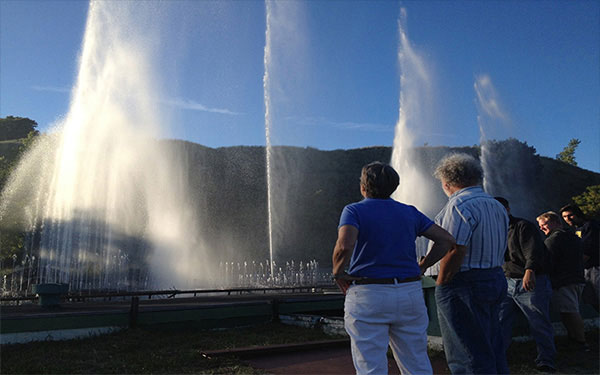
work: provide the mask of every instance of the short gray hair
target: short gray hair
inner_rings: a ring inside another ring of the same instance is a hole
[[[536,219],[538,221],[545,219],[546,221],[554,223],[560,226],[562,226],[561,218],[560,217],[556,212],[552,211],[548,211],[538,216]]]
[[[477,185],[481,185],[483,181],[483,170],[479,161],[472,156],[464,153],[456,153],[444,157],[438,164],[433,175],[438,179],[443,180],[451,186],[460,187],[465,187]]]

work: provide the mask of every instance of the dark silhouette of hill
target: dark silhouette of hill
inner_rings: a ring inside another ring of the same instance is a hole
[[[331,263],[331,252],[336,239],[339,216],[345,205],[360,200],[359,179],[362,166],[373,161],[390,162],[392,147],[371,147],[348,150],[324,151],[312,148],[277,146],[271,150],[271,194],[272,239],[275,259],[280,265],[287,260],[305,261],[315,259],[324,267]],[[177,162],[184,166],[181,177],[189,188],[191,196],[188,200],[198,214],[197,226],[200,241],[212,258],[224,261],[262,261],[269,258],[269,212],[265,147],[243,146],[212,148],[181,140],[161,140]],[[491,149],[494,157],[488,160],[493,176],[488,176],[495,185],[493,194],[506,196],[510,201],[514,214],[532,220],[539,214],[548,210],[557,210],[574,196],[582,193],[587,186],[600,184],[600,174],[548,158],[537,156],[534,148],[515,140],[493,142]],[[447,199],[433,176],[433,170],[441,157],[453,152],[465,152],[479,157],[480,147],[419,147],[414,149],[414,165],[428,177],[427,183],[433,192],[430,206],[435,208],[427,213],[431,218],[442,208]],[[12,165],[18,155],[19,141],[0,142],[0,155]],[[414,186],[415,191],[423,187]]]
[[[346,204],[360,200],[359,179],[362,166],[376,160],[390,162],[392,149],[388,147],[372,147],[348,150],[323,151],[312,148],[277,146],[272,151],[272,182],[271,199],[273,242],[276,261],[317,259],[322,265],[330,263],[331,251],[336,240],[339,215]],[[266,160],[265,148],[256,146],[239,146],[214,149],[183,141],[167,141],[177,158],[188,165],[189,181],[200,216],[200,232],[209,249],[226,261],[235,260],[268,259],[269,249]],[[493,193],[509,197],[514,214],[533,220],[539,214],[548,210],[557,210],[574,196],[584,191],[587,186],[600,184],[600,175],[553,159],[537,156],[533,148],[514,140],[507,143],[497,142],[495,153],[507,155],[494,161],[493,169],[496,181],[504,180],[505,190]],[[430,198],[437,210],[431,216],[444,206],[447,199],[432,174],[437,162],[448,153],[465,152],[478,157],[479,147],[420,147],[415,149],[417,167],[430,177],[429,182],[437,193]]]

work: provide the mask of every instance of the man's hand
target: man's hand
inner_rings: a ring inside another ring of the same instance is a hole
[[[531,269],[526,269],[525,272],[522,282],[524,290],[527,291],[533,291],[535,287],[536,278],[535,275],[535,271]]]
[[[455,274],[459,272],[464,258],[466,254],[467,250],[466,246],[460,245],[456,245],[440,260],[440,270],[436,282],[437,285],[442,285],[451,281]]]

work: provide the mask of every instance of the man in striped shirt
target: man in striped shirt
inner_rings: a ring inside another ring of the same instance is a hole
[[[441,160],[436,169],[435,175],[441,182],[442,188],[449,198],[446,205],[435,218],[435,222],[455,237],[457,245],[440,262],[440,266],[435,294],[441,331],[448,365],[453,374],[487,374],[508,373],[508,368],[501,340],[501,328],[499,322],[499,307],[507,292],[507,283],[501,267],[504,261],[504,254],[507,247],[508,217],[505,208],[482,189],[483,173],[479,161],[467,154],[453,154]]]

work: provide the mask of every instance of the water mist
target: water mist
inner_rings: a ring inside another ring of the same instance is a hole
[[[395,129],[391,164],[398,172],[400,176],[400,185],[392,197],[402,202],[413,205],[425,213],[431,214],[437,207],[431,207],[431,192],[429,188],[430,178],[424,175],[423,171],[417,167],[417,161],[414,148],[417,132],[425,130],[429,122],[427,111],[429,110],[428,106],[431,102],[431,79],[424,60],[414,49],[411,44],[406,31],[406,10],[402,8],[398,23],[399,37],[398,58],[400,77],[399,117]]]
[[[495,88],[489,75],[483,74],[476,76],[474,86],[478,115],[477,119],[480,131],[481,161],[484,172],[484,190],[493,196],[504,196],[511,204],[511,213],[533,219],[544,207],[537,208],[537,198],[531,194],[531,187],[536,183],[536,177],[540,170],[539,161],[535,155],[535,150],[511,137],[512,127],[510,118],[501,103],[500,96]]]
[[[273,152],[271,136],[271,90],[270,71],[272,66],[271,51],[271,32],[272,10],[273,2],[268,0],[265,2],[266,10],[266,29],[265,33],[264,64],[263,89],[264,95],[265,117],[266,163],[267,185],[268,228],[269,240],[270,274],[274,275],[273,253],[274,249],[273,242],[273,232],[272,191],[273,186],[272,175],[272,162]]]
[[[481,155],[481,163],[484,170],[484,190],[491,194],[502,194],[505,188],[500,181],[494,181],[493,159],[493,155],[490,149],[490,140],[495,138],[498,139],[506,138],[504,129],[508,126],[508,117],[502,108],[499,100],[499,96],[492,82],[491,78],[487,75],[483,74],[476,77],[474,85],[474,89],[476,94],[476,101],[478,112],[477,120],[480,133]]]
[[[266,23],[265,38],[263,87],[265,115],[266,165],[270,269],[273,276],[280,269],[277,261],[285,258],[298,249],[292,249],[290,245],[294,235],[293,230],[296,218],[304,212],[305,208],[296,202],[298,195],[298,185],[290,182],[304,170],[304,160],[294,155],[290,148],[280,144],[290,130],[289,119],[292,114],[291,110],[301,106],[301,95],[303,90],[302,75],[306,65],[305,42],[306,31],[302,21],[304,17],[304,5],[300,2],[269,1],[265,2]]]
[[[432,95],[432,85],[430,75],[423,57],[412,47],[406,31],[406,10],[402,7],[398,21],[399,38],[398,53],[398,59],[400,74],[399,116],[395,129],[391,163],[400,176],[400,184],[392,197],[401,202],[415,206],[421,211],[430,216],[439,208],[432,206],[432,198],[433,192],[430,185],[430,179],[419,166],[415,150],[416,135],[419,131],[424,132],[430,121],[428,117]],[[426,254],[426,241],[419,241],[417,245],[418,256]]]
[[[69,111],[50,134],[42,137],[22,161],[2,195],[1,215],[4,220],[27,198],[23,210],[30,224],[28,259],[34,259],[30,267],[37,273],[36,281],[69,283],[72,289],[100,289],[123,290],[128,289],[181,287],[198,274],[205,276],[198,248],[200,244],[194,228],[195,214],[190,206],[181,167],[159,139],[163,134],[165,120],[158,109],[156,96],[160,91],[159,78],[152,63],[157,59],[152,53],[159,44],[161,34],[154,21],[159,17],[152,3],[91,1],[89,10],[76,83],[73,89]]]

